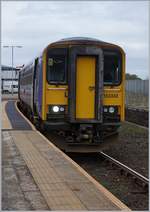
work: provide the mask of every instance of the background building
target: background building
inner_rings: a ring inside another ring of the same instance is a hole
[[[1,75],[1,85],[2,93],[7,92],[17,92],[18,84],[19,70],[21,69],[17,68],[13,68],[12,70],[12,67],[7,66],[3,66],[3,64],[1,70],[2,70]]]

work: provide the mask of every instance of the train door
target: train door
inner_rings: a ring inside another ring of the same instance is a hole
[[[76,107],[76,119],[95,119],[95,84],[96,58],[95,56],[78,56],[76,62]]]
[[[69,97],[68,101],[70,120],[72,122],[95,123],[95,122],[102,123],[102,103],[103,81],[103,54],[101,49],[97,47],[75,47],[75,46],[70,48],[69,59],[70,63],[69,90]]]

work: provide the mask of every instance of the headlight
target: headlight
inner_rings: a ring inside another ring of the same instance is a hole
[[[114,113],[115,109],[114,107],[109,107],[109,111],[110,113]]]
[[[53,112],[59,112],[59,107],[57,106],[53,106],[52,108]]]
[[[60,111],[63,112],[65,110],[64,107],[60,107]]]
[[[108,108],[106,107],[104,107],[104,112],[107,113],[108,112]]]

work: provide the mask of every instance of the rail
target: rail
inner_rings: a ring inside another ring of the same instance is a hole
[[[142,185],[148,189],[149,181],[149,179],[140,174],[127,166],[118,161],[110,156],[101,151],[100,153],[102,157],[106,159],[117,166],[121,168],[121,170],[125,170],[124,171],[132,176],[133,176],[134,179],[137,180],[142,183]]]

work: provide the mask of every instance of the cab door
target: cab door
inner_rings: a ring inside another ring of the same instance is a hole
[[[68,107],[70,122],[96,123],[102,123],[102,104],[103,82],[103,54],[101,48],[97,47],[89,46],[72,46],[69,51],[69,63],[70,61],[69,70],[69,86]]]

